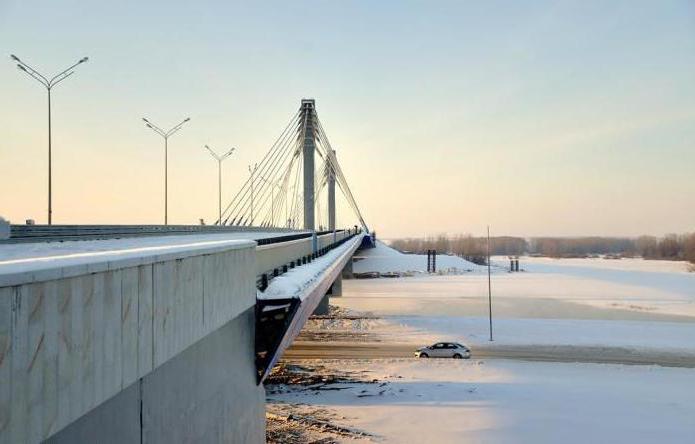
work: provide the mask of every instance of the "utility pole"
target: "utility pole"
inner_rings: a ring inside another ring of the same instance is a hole
[[[220,156],[215,153],[207,144],[205,147],[210,153],[218,162],[218,215],[217,226],[221,225],[221,217],[222,213],[221,208],[221,198],[222,180],[222,176],[221,169],[222,161],[228,157],[234,152],[235,148],[231,148],[228,152]]]
[[[489,341],[493,341],[492,320],[491,294],[491,260],[490,237],[490,229],[488,225],[487,230],[487,248],[488,282],[489,316]]]
[[[142,119],[145,123],[147,127],[151,129],[156,133],[163,137],[164,141],[164,225],[168,225],[168,138],[180,130],[183,125],[191,119],[188,117],[178,124],[173,127],[168,131],[164,131],[146,118],[144,116]]]
[[[53,87],[74,73],[73,69],[79,65],[88,61],[88,57],[84,57],[49,80],[44,76],[17,57],[16,55],[12,54],[11,59],[16,62],[19,69],[42,84],[47,89],[48,109],[48,204],[47,219],[48,225],[52,225],[52,137],[51,114],[51,91]]]

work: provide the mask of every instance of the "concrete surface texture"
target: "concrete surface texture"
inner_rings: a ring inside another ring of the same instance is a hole
[[[254,309],[248,309],[218,330],[204,338],[49,439],[47,443],[52,444],[98,442],[103,444],[118,443],[161,443],[190,442],[263,443],[265,439],[265,422],[264,389],[256,384],[254,362],[248,357],[253,355]]]
[[[157,389],[156,372],[168,361],[252,308],[255,303],[255,243],[243,241],[223,250],[179,257],[171,256],[159,261],[118,269],[111,265],[103,271],[65,278],[0,287],[0,438],[0,443],[39,442],[48,438],[102,404],[120,394],[126,398],[132,395],[130,388],[142,378],[150,383],[143,387],[158,391],[159,402],[166,399],[164,387]],[[253,363],[253,323],[247,330],[225,345],[229,354],[248,354],[245,359],[238,358],[238,377],[255,390]],[[176,387],[197,387],[193,379],[185,377],[185,372],[170,370],[175,373],[163,373],[173,394]],[[189,409],[186,415],[191,423],[189,433],[196,434],[195,409]],[[162,408],[175,413],[174,406],[164,404]],[[128,414],[115,408],[115,416]],[[197,384],[216,384],[214,379]],[[180,420],[172,416],[172,425]],[[154,418],[159,413],[151,409]]]

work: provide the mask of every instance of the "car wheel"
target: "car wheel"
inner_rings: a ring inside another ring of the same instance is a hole
[[[453,355],[453,358],[456,359],[462,359],[462,356],[459,354],[457,353]]]
[[[420,353],[419,357],[422,358],[429,358],[428,354],[426,353]]]

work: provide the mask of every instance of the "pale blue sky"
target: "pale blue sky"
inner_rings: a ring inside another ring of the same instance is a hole
[[[170,219],[177,223],[195,223],[200,216],[212,220],[216,207],[214,164],[202,148],[206,142],[219,149],[236,145],[239,151],[225,165],[227,200],[245,176],[246,164],[259,159],[298,107],[301,97],[315,97],[320,115],[369,223],[386,237],[483,231],[488,222],[496,232],[521,235],[635,234],[695,231],[695,3],[691,1],[533,2],[274,2],[243,4],[220,1],[172,2],[0,1],[0,52],[7,57],[0,67],[0,213],[15,221],[45,218],[45,93],[15,68],[8,55],[14,52],[41,71],[54,72],[86,54],[91,60],[54,91],[55,219],[65,223],[160,222],[161,209],[161,149],[159,140],[138,121],[143,114],[165,127],[190,115],[193,121],[170,142]],[[353,222],[343,211],[343,223]]]

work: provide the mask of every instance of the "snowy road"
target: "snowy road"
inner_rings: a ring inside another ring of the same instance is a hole
[[[667,351],[622,348],[618,347],[577,346],[561,345],[552,346],[536,345],[521,345],[517,346],[505,345],[507,346],[472,347],[473,358],[496,358],[516,360],[548,362],[647,365],[657,365],[667,367],[695,368],[695,354],[690,354]],[[353,359],[414,358],[414,347],[410,344],[384,343],[311,342],[295,342],[291,348],[285,353],[284,358],[288,360],[309,359]]]

